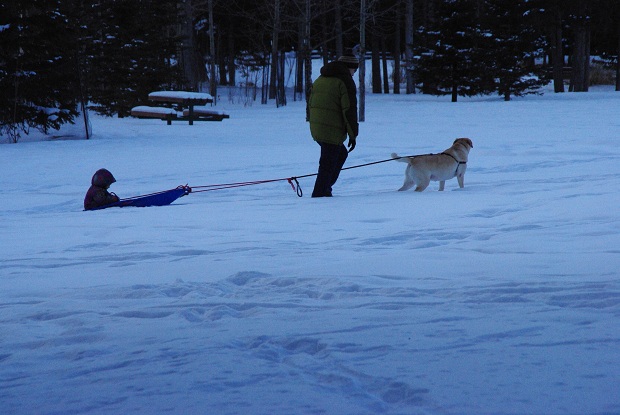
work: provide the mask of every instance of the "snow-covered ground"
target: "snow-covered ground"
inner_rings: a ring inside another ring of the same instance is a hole
[[[458,137],[471,137],[473,144],[463,190],[452,179],[440,193],[436,181],[423,193],[395,191],[403,184],[404,164],[390,162],[344,171],[330,199],[310,199],[314,178],[299,179],[305,195],[299,199],[286,181],[189,195],[166,207],[119,208],[84,213],[81,205],[93,172],[104,166],[119,180],[110,188],[122,198],[176,187],[283,178],[315,173],[320,149],[310,138],[303,103],[290,101],[286,107],[227,103],[225,90],[217,108],[231,114],[223,123],[167,124],[158,120],[121,119],[92,116],[94,139],[57,138],[0,145],[0,410],[1,414],[352,414],[620,414],[620,116],[620,93],[596,87],[590,93],[548,94],[505,102],[494,96],[459,101],[416,95],[367,96],[366,121],[347,166],[387,159],[391,152],[409,155],[443,151]]]

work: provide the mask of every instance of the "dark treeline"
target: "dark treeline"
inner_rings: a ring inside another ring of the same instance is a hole
[[[553,83],[555,92],[586,91],[596,79],[591,62],[596,56],[620,89],[620,2],[614,0],[92,0],[0,0],[0,134],[15,142],[32,127],[47,132],[75,119],[86,104],[100,114],[127,116],[134,105],[146,104],[148,92],[165,89],[179,89],[210,93],[218,98],[218,86],[242,86],[251,99],[286,104],[285,82],[293,80],[295,99],[304,99],[311,79],[311,59],[319,57],[326,62],[348,51],[369,60],[371,92],[376,93],[423,93],[450,96],[453,102],[460,96],[498,94],[505,99],[535,92],[543,85]]]

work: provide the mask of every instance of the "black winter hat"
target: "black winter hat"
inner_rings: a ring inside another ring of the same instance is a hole
[[[338,61],[344,63],[348,68],[357,70],[359,67],[359,61],[355,56],[351,55],[343,55],[338,58]]]

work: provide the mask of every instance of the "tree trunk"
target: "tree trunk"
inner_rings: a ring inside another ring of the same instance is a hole
[[[400,94],[400,81],[401,67],[400,63],[401,59],[401,26],[400,11],[400,7],[398,7],[396,12],[395,21],[394,52],[393,54],[394,58],[393,81],[394,85],[393,94]]]
[[[335,28],[336,48],[336,53],[337,57],[342,56],[344,52],[343,41],[342,15],[341,4],[341,0],[334,0],[335,24],[334,23]]]
[[[456,63],[452,63],[452,71],[451,76],[452,80],[451,93],[451,101],[453,102],[457,102],[458,96],[458,87],[456,79]]]
[[[388,67],[387,62],[388,58],[387,54],[385,38],[383,35],[381,38],[382,61],[382,73],[384,93],[389,95],[389,84]]]
[[[327,44],[328,44],[328,34],[329,30],[327,21],[327,17],[325,13],[322,13],[321,16],[322,38],[321,36],[321,55],[323,59],[323,65],[326,65],[329,61],[329,56]],[[323,8],[328,7],[328,3],[327,5],[325,0],[323,2]]]
[[[287,105],[284,81],[285,75],[285,66],[286,56],[284,52],[279,54],[279,61],[277,66],[278,70],[277,75],[277,85],[276,106],[278,107]]]
[[[213,4],[214,0],[209,0],[208,4],[209,26],[210,50],[210,59],[209,63],[210,69],[210,89],[209,93],[213,96],[214,104],[217,104],[217,83],[215,65],[215,46],[214,29],[214,25]]]
[[[194,91],[201,91],[202,84],[206,79],[206,71],[204,67],[204,63],[202,58],[195,47],[195,39],[193,25],[193,14],[190,0],[185,0],[182,4],[182,13],[180,33],[183,39],[181,49],[181,65],[183,73],[189,84],[189,88]]]
[[[588,91],[589,85],[590,47],[589,48],[590,39],[589,10],[587,2],[579,2],[579,9],[577,13],[574,31],[574,43],[572,72],[572,90],[575,92],[584,92]]]
[[[365,122],[365,58],[366,50],[365,46],[366,38],[365,28],[366,24],[366,0],[360,0],[360,45],[359,58],[360,62],[359,67],[359,122]]]
[[[219,32],[217,38],[217,44],[216,48],[217,52],[217,61],[219,69],[218,68],[219,76],[219,85],[228,85],[227,77],[226,62],[226,58],[224,52],[223,54],[224,49],[222,44],[224,40],[221,32]]]
[[[591,58],[591,33],[590,26],[588,23],[586,30],[585,53],[584,79],[583,92],[589,92],[590,81],[591,65],[590,66]]]
[[[228,43],[227,47],[228,51],[228,79],[231,86],[236,86],[236,67],[235,60],[236,52],[235,54],[234,31],[234,25],[229,21],[228,27],[228,31],[227,35],[228,39]]]
[[[413,57],[413,40],[414,36],[413,8],[413,0],[406,0],[405,27],[405,41],[406,77],[406,94],[415,94],[414,68]]]
[[[617,52],[616,57],[617,55],[616,61],[617,59],[616,66],[616,84],[615,89],[616,91],[620,91],[620,21],[617,22],[618,27],[618,31],[617,33],[618,37]]]
[[[563,77],[564,59],[562,43],[562,14],[559,6],[556,6],[552,12],[553,14],[551,33],[551,57],[553,68],[553,74],[554,92],[559,93],[564,91],[564,82]]]
[[[573,55],[572,74],[572,91],[577,92],[583,92],[587,91],[586,67],[588,63],[587,60],[587,47],[586,43],[587,39],[587,32],[585,26],[581,25],[575,28],[574,47]]]
[[[267,104],[269,97],[269,83],[270,63],[268,62],[263,63],[262,71],[261,92],[261,104]],[[267,51],[265,51],[265,55],[268,55],[270,53]]]
[[[304,43],[303,41],[304,56],[305,96],[306,102],[308,102],[311,90],[312,84],[312,64],[310,40],[311,30],[311,0],[305,0],[304,27]]]
[[[379,39],[377,35],[373,29],[371,44],[372,43],[371,61],[372,81],[372,93],[382,93],[381,82],[380,59],[379,49],[380,49],[379,43]],[[373,28],[376,29],[376,27]]]
[[[277,94],[278,52],[278,44],[280,28],[280,0],[274,0],[274,13],[273,22],[271,56],[271,63],[269,93],[269,99],[275,99]]]
[[[295,91],[294,98],[296,101],[298,93],[301,101],[303,95],[303,81],[304,55],[305,51],[304,46],[304,30],[305,26],[302,18],[298,23],[298,49],[296,52],[296,64],[295,87]]]

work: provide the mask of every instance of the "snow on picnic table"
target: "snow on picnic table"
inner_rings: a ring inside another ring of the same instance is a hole
[[[203,93],[187,91],[158,91],[149,93],[149,99],[159,101],[167,101],[178,102],[188,100],[199,100],[203,101],[212,102],[213,100],[213,96],[207,93]]]
[[[343,172],[331,199],[309,199],[314,179],[299,179],[306,195],[298,199],[286,181],[185,196],[168,207],[111,209],[83,213],[81,203],[94,171],[104,166],[118,179],[111,189],[123,198],[175,187],[299,176],[316,171],[319,147],[310,140],[303,102],[291,102],[285,107],[219,104],[231,117],[230,122],[163,125],[158,120],[92,118],[94,139],[25,140],[17,145],[0,145],[2,208],[0,212],[0,400],[3,414],[401,414],[620,414],[620,215],[619,94],[603,87],[584,94],[548,94],[504,102],[494,96],[452,102],[422,95],[368,96],[366,120],[348,166],[388,158],[391,152],[407,155],[443,151],[459,136],[474,140],[463,190],[452,179],[440,193],[435,182],[423,193],[395,191],[402,185],[404,165],[390,162]]]
[[[132,108],[132,114],[136,114],[138,115],[155,113],[165,115],[172,115],[172,114],[176,115],[177,111],[171,108],[158,107],[146,106],[137,106]]]

